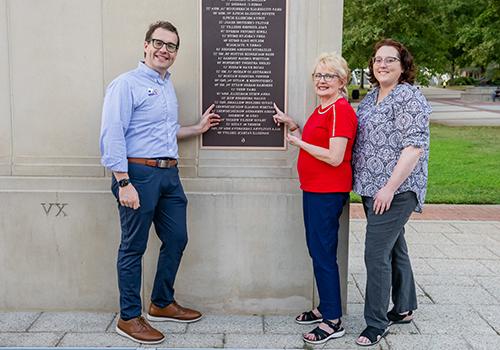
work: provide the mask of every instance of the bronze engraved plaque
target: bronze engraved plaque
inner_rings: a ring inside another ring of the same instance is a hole
[[[215,110],[222,118],[221,124],[202,135],[202,148],[285,149],[284,130],[283,124],[277,127],[272,118],[275,113],[273,102],[282,110],[285,110],[286,88],[286,40],[287,0],[202,0],[202,61],[201,65],[202,75],[202,111],[206,110],[212,103],[216,104]]]

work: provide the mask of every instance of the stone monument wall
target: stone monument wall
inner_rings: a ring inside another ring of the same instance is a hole
[[[119,310],[115,265],[120,233],[116,203],[110,192],[110,174],[100,165],[99,140],[102,101],[106,86],[116,76],[135,67],[143,55],[143,40],[148,24],[159,19],[169,20],[178,27],[182,45],[171,73],[180,103],[180,123],[194,124],[200,116],[200,1],[192,0],[71,0],[0,0],[0,242],[0,310]],[[180,169],[189,203],[188,220],[190,238],[176,282],[176,294],[179,301],[206,311],[284,313],[309,308],[316,298],[311,264],[305,244],[300,193],[296,172],[297,150],[233,150],[201,149],[199,138],[180,143]],[[343,2],[328,0],[288,0],[287,111],[303,124],[316,102],[310,76],[315,57],[322,51],[340,50]],[[143,300],[147,303],[155,268],[159,242],[152,230],[144,265]],[[339,255],[345,297],[348,235],[348,210],[344,210]]]

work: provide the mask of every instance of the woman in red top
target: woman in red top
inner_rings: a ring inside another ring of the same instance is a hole
[[[317,308],[299,315],[295,320],[300,324],[320,323],[318,327],[303,335],[304,341],[314,344],[321,344],[331,339],[343,336],[345,331],[341,324],[342,309],[341,304],[339,275],[337,261],[337,251],[339,219],[352,187],[351,153],[357,127],[357,119],[354,111],[346,99],[347,91],[346,87],[350,74],[346,61],[339,54],[331,53],[319,56],[312,76],[315,90],[321,104],[309,116],[301,134],[298,124],[289,116],[285,114],[275,106],[276,113],[273,117],[277,124],[284,123],[288,128],[287,142],[300,148],[297,167],[303,196],[303,210],[307,244],[313,263],[314,273],[321,303]]]

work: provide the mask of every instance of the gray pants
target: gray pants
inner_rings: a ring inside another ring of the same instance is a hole
[[[367,278],[364,314],[366,324],[384,330],[388,325],[387,313],[389,305],[392,285],[392,299],[395,312],[403,312],[417,309],[417,303],[414,279],[404,235],[404,226],[418,203],[414,192],[409,191],[395,195],[389,210],[380,215],[376,215],[373,211],[373,197],[363,197],[363,205],[367,220],[365,247],[365,263],[367,271]]]

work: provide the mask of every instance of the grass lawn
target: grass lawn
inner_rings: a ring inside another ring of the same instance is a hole
[[[451,127],[434,124],[431,127],[431,139],[429,169],[429,178],[427,198],[428,203],[494,204],[500,204],[500,127]]]
[[[500,127],[452,127],[435,124],[431,124],[431,138],[428,188],[426,203],[473,204],[500,204]],[[356,195],[351,195],[352,201],[359,202],[360,198]]]

